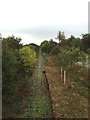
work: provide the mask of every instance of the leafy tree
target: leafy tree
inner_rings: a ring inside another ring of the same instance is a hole
[[[81,51],[80,53],[80,48],[72,48],[74,47],[70,48],[67,52],[69,59],[71,64],[75,64],[76,63],[80,60],[79,58]]]
[[[81,45],[81,49],[82,51],[87,53],[87,51],[90,47],[90,33],[86,34],[82,34]]]
[[[60,40],[59,41],[59,45],[64,39],[65,41],[65,37],[64,32],[59,31],[59,32],[56,39]]]
[[[79,61],[82,60],[82,56],[80,59],[81,52],[79,48],[72,48],[74,47],[67,49],[62,48],[64,49],[60,49],[59,53],[58,54],[58,60],[60,65],[63,66],[61,65],[66,66],[72,66]],[[82,55],[83,57],[83,54]]]
[[[76,47],[74,48],[80,47],[81,42],[80,38],[75,38],[72,34],[70,38],[68,38],[67,42],[68,40],[68,46],[71,47]]]
[[[87,53],[90,54],[90,48],[88,48]]]
[[[50,53],[53,48],[58,44],[52,40],[54,39],[49,39],[51,40],[47,41],[46,40],[41,43],[41,50],[46,53]]]
[[[42,42],[40,46],[42,51],[42,52],[49,53],[48,41],[46,40]]]
[[[21,111],[21,108],[24,109],[22,105],[23,104],[23,100],[24,98],[27,99],[27,94],[24,93],[29,93],[30,83],[27,78],[26,76],[29,76],[32,72],[35,65],[36,59],[36,54],[35,50],[30,48],[30,46],[22,46],[20,43],[21,39],[13,36],[5,38],[2,38],[2,87],[3,91],[2,89],[3,109],[3,116],[13,116],[11,115],[15,114],[17,116],[19,115],[20,115],[20,111],[21,112],[24,110]],[[10,105],[14,106],[14,109],[12,106],[12,109]],[[7,109],[7,105],[8,107],[8,112]],[[20,109],[19,113],[18,110]],[[14,111],[14,112],[15,113],[11,112]],[[1,48],[0,51],[1,53]],[[17,114],[17,112],[18,112],[18,115]],[[10,113],[9,115],[7,114]]]
[[[27,46],[31,48],[29,49],[33,49],[36,53],[36,57],[38,57],[38,54],[40,46],[36,45],[38,44],[30,43],[31,44],[27,44],[22,47]]]
[[[25,46],[23,47],[19,50],[20,54],[20,63],[24,64],[23,65],[24,71],[25,73],[30,75],[31,74],[36,62],[36,52],[32,49],[29,48],[31,47]]]
[[[54,47],[53,48],[51,51],[52,56],[53,55],[57,55],[59,52],[59,46],[57,45]]]
[[[40,46],[37,45],[33,43],[29,44],[28,46],[36,52],[38,58],[38,54]]]
[[[87,64],[87,54],[81,51],[80,53],[79,60],[83,65]]]
[[[14,37],[2,38],[2,73],[3,85],[2,83],[3,91],[3,96],[4,94],[7,95],[6,93],[9,92],[11,93],[12,92],[11,90],[13,82],[16,78],[17,73],[18,69],[18,50],[20,46],[18,39],[13,36]]]
[[[16,50],[20,48],[21,46],[21,44],[19,44],[21,40],[21,38],[18,38],[12,35],[11,37],[4,38],[2,39],[7,41],[7,44],[5,44],[13,50]]]
[[[52,40],[54,39],[50,39],[49,42],[48,41],[50,52],[51,50],[52,49],[58,44],[54,41]]]

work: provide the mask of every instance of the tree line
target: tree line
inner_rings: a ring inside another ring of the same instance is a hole
[[[71,80],[71,83],[75,82],[76,84],[77,82],[78,93],[82,95],[83,96],[88,97],[88,88],[89,84],[87,83],[89,83],[88,78],[88,72],[86,71],[88,71],[87,67],[89,63],[90,65],[90,33],[86,34],[88,33],[82,35],[82,38],[74,37],[76,36],[70,35],[72,36],[66,39],[64,33],[59,31],[59,32],[56,39],[58,39],[59,42],[58,43],[52,40],[52,39],[48,41],[48,40],[43,41],[40,46],[43,53],[46,59],[46,64],[48,63],[49,55],[52,59],[51,60],[57,65],[59,69],[58,69],[61,74],[61,67],[62,69],[62,70],[67,72],[67,79]]]
[[[50,39],[48,42],[48,40],[44,40],[41,44],[42,51],[46,51],[44,52],[49,53],[52,51],[49,51],[54,48],[54,46],[60,45],[59,46],[59,47],[68,48],[72,48],[70,47],[76,48],[80,48],[80,51],[82,51],[86,53],[88,53],[90,48],[90,33],[82,34],[82,38],[76,37],[72,35],[68,38],[65,37],[64,32],[59,31],[58,35],[57,35],[56,39],[58,39],[59,43],[58,43],[54,41],[52,40],[54,39]],[[48,50],[49,48],[50,50]]]
[[[47,53],[45,54],[58,55],[55,57],[58,57],[62,65],[62,63],[63,61],[65,65],[65,63],[68,64],[73,64],[77,62],[82,62],[84,65],[88,60],[88,59],[90,56],[90,33],[86,34],[82,34],[82,38],[76,37],[72,35],[68,38],[66,40],[64,33],[65,32],[60,32],[59,30],[59,32],[56,39],[58,39],[59,42],[58,43],[54,41],[52,40],[54,39],[50,39],[49,41],[46,40],[41,43],[41,48],[42,52]]]
[[[3,114],[8,113],[4,111],[6,109],[6,105],[12,104],[16,102],[16,99],[22,99],[22,97],[25,91],[28,92],[28,87],[29,83],[28,78],[29,77],[31,76],[35,67],[35,66],[37,59],[39,46],[35,44],[24,45],[19,42],[21,42],[21,38],[18,38],[12,35],[6,38],[1,38],[2,42],[2,94],[3,108]]]
[[[6,105],[12,104],[17,101],[16,98],[21,99],[22,99],[21,93],[23,95],[24,92],[27,93],[29,89],[28,88],[29,83],[28,79],[32,74],[35,67],[36,62],[37,60],[39,47],[45,55],[50,55],[55,56],[55,60],[58,62],[59,66],[63,66],[65,69],[69,67],[66,66],[73,66],[73,64],[74,64],[81,61],[84,65],[85,64],[88,62],[88,58],[90,58],[90,33],[82,35],[82,38],[77,38],[72,35],[71,36],[70,38],[66,39],[64,32],[60,32],[59,30],[59,32],[56,39],[58,39],[59,43],[56,42],[51,39],[48,41],[49,40],[44,40],[41,44],[40,46],[37,45],[33,43],[25,45],[21,44],[21,38],[13,36],[13,35],[6,38],[2,38],[0,35],[0,39],[2,42],[2,82],[2,94],[3,104],[4,108],[5,108]],[[2,110],[4,111],[6,109],[4,109]],[[3,112],[4,115],[5,112]],[[87,57],[87,61],[86,59]]]

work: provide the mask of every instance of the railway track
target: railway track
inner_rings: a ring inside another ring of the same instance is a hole
[[[34,75],[34,79],[32,81],[32,86],[31,93],[32,93],[30,97],[29,103],[26,113],[26,117],[31,118],[53,118],[53,114],[52,103],[50,94],[49,89],[49,87],[45,72],[43,74],[43,70],[45,66],[44,65],[44,60],[42,54],[40,49],[39,54],[36,66]]]

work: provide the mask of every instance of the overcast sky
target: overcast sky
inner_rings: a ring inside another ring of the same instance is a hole
[[[88,31],[88,1],[90,0],[0,0],[0,32],[2,35],[4,37],[12,35],[16,35],[14,36],[19,37],[22,39],[22,43],[26,44],[30,43],[34,43],[39,44],[44,40],[54,39],[56,36],[59,30],[64,32],[67,38],[68,37],[72,35],[76,36],[80,36],[83,33],[87,33]]]

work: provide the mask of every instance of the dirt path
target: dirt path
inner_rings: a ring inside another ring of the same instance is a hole
[[[44,62],[43,57],[41,53],[41,49],[39,52],[39,54],[36,67],[33,81],[32,88],[32,95],[30,97],[28,108],[25,113],[25,117],[26,116],[30,118],[52,118],[52,108],[49,95],[48,87],[46,83],[46,79],[44,73],[42,72],[44,68]]]

